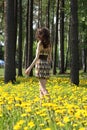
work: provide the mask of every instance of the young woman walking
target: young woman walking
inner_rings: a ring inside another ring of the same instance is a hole
[[[31,64],[26,70],[25,72],[28,76],[30,72],[34,65],[35,65],[35,73],[36,77],[38,77],[40,85],[40,97],[45,96],[43,95],[48,95],[48,90],[46,89],[46,85],[47,79],[48,79],[50,75],[51,61],[52,60],[51,57],[51,51],[52,53],[51,49],[52,51],[50,40],[50,33],[48,29],[44,27],[45,28],[42,28],[38,29],[36,33],[36,37],[38,41],[36,52],[36,56],[32,63]]]

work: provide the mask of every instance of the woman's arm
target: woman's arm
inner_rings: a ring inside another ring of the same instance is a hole
[[[35,58],[29,67],[26,69],[25,74],[29,74],[31,70],[35,64],[39,57],[40,51],[40,42],[38,42],[36,53],[36,57]]]

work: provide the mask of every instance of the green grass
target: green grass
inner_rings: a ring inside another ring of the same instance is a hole
[[[4,75],[4,68],[0,68],[0,77],[3,77]]]

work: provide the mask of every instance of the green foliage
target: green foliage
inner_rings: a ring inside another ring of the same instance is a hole
[[[35,58],[36,53],[37,43],[37,41],[34,41],[33,46],[33,55]]]
[[[0,0],[0,41],[4,42],[4,0]]]
[[[87,43],[87,34],[86,36],[87,32],[87,14],[86,16],[87,12],[87,9],[86,4],[87,6],[87,1],[83,0],[81,0],[83,1],[79,0],[78,7],[79,5],[78,15],[79,13],[78,17],[79,15],[79,27],[80,37],[81,37],[80,41],[84,43],[83,44]],[[85,47],[85,46],[84,45],[84,47]]]
[[[0,78],[3,77],[4,77],[4,68],[0,68]]]

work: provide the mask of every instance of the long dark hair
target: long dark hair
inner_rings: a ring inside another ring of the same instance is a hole
[[[41,43],[45,49],[46,48],[50,45],[50,33],[48,29],[49,28],[44,27],[39,29],[38,29],[36,33],[36,36],[37,40],[41,40]]]

